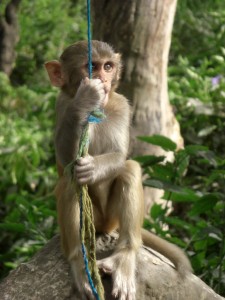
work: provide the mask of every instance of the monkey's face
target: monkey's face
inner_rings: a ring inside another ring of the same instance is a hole
[[[108,100],[109,93],[111,89],[113,80],[115,79],[116,73],[116,68],[115,63],[111,60],[106,58],[104,59],[93,59],[92,66],[92,78],[95,79],[100,79],[104,85],[105,89],[106,95],[104,102],[104,106],[107,104]],[[86,63],[82,68],[82,76],[83,78],[88,77],[88,64]]]
[[[45,66],[49,75],[51,81],[53,85],[61,88],[65,92],[71,96],[74,96],[79,86],[81,81],[88,76],[88,48],[87,41],[82,41],[74,44],[65,49],[63,53],[60,58],[60,61],[51,61],[46,63]],[[110,91],[115,89],[118,83],[120,77],[121,67],[121,63],[120,54],[114,52],[111,46],[106,43],[98,41],[92,41],[92,79],[98,78],[104,83],[106,94],[107,99]]]

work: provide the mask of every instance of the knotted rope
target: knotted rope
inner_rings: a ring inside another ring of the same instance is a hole
[[[99,273],[96,261],[96,245],[94,221],[92,202],[90,198],[88,192],[88,188],[86,184],[81,186],[76,183],[76,179],[74,177],[74,165],[76,161],[69,164],[65,169],[70,170],[70,173],[72,182],[75,186],[76,199],[79,199],[80,203],[80,231],[81,245],[85,268],[85,271],[92,291],[94,295],[97,300],[104,300],[104,290]],[[89,140],[88,135],[89,123],[99,123],[106,116],[99,110],[95,110],[89,115],[87,123],[83,128],[81,138],[80,137],[79,149],[76,160],[87,155],[88,151]],[[88,34],[88,66],[89,78],[93,77],[92,76],[92,64],[91,23],[90,0],[87,0],[87,12]]]
[[[80,234],[82,251],[85,267],[85,271],[91,288],[94,295],[97,300],[104,300],[104,290],[99,273],[96,261],[96,248],[95,229],[93,221],[93,211],[92,202],[90,198],[88,193],[88,189],[87,185],[81,185],[83,186],[76,185],[76,189],[77,197],[79,197],[80,203]],[[88,134],[89,122],[83,129],[80,141],[79,151],[76,159],[86,156],[88,153],[88,142],[89,144]],[[91,118],[95,118],[97,117],[91,114]]]

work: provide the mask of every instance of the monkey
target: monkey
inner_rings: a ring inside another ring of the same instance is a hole
[[[74,189],[70,182],[70,178],[64,171],[66,166],[75,160],[74,168],[75,180],[80,185],[87,184],[89,194],[93,202],[94,221],[96,232],[103,233],[109,233],[115,229],[119,230],[118,242],[114,252],[111,256],[98,261],[98,267],[104,272],[112,275],[113,284],[112,295],[116,298],[122,300],[135,300],[136,296],[135,276],[136,266],[136,255],[139,248],[143,243],[164,255],[174,263],[180,277],[192,272],[190,262],[181,249],[142,228],[144,213],[144,201],[141,168],[137,162],[128,158],[129,136],[131,121],[131,109],[128,100],[122,95],[116,92],[122,69],[121,55],[115,52],[111,46],[103,41],[92,40],[92,79],[88,79],[88,45],[87,41],[76,42],[65,49],[59,59],[44,63],[52,85],[61,89],[56,104],[56,116],[55,143],[56,159],[59,177],[55,192],[57,200],[58,224],[59,222],[62,249],[71,266],[74,284],[78,288],[85,299],[94,299],[85,275],[80,248],[79,225],[79,202],[74,195]],[[76,160],[76,155],[78,151],[80,136],[90,114],[96,108],[104,109],[106,117],[100,124],[91,123],[89,127],[89,154]]]

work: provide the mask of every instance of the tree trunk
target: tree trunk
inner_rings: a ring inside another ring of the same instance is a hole
[[[6,300],[73,300],[83,299],[79,293],[72,288],[71,276],[68,264],[62,256],[59,245],[59,237],[55,237],[38,253],[34,257],[30,262],[21,264],[18,268],[10,273],[0,284],[0,300]],[[141,248],[138,253],[137,260],[137,274],[136,278],[137,286],[137,293],[136,300],[169,300],[173,299],[180,300],[225,300],[195,276],[191,275],[184,279],[178,278],[177,273],[171,265],[164,257],[148,248]],[[111,254],[117,240],[118,236],[114,234],[110,236],[106,235],[102,236],[97,239],[97,256],[100,258],[106,257]],[[103,283],[105,290],[105,300],[115,300],[111,294],[112,288],[111,279],[108,275],[103,278]]]
[[[111,0],[93,0],[93,34],[94,38],[108,42],[116,48],[123,55],[124,69],[119,90],[122,93],[130,100],[133,106],[133,121],[131,135],[131,156],[150,154],[159,155],[167,155],[168,160],[173,158],[171,153],[167,154],[160,148],[137,140],[136,136],[159,134],[169,137],[177,143],[178,147],[183,147],[183,140],[180,134],[180,130],[179,125],[173,113],[168,99],[167,72],[168,57],[171,39],[171,35],[177,0],[132,0],[123,2]],[[148,210],[152,202],[158,201],[163,192],[148,188],[146,200],[147,210]]]
[[[11,0],[6,6],[4,16],[0,16],[0,71],[4,72],[8,75],[10,75],[12,71],[16,56],[15,50],[15,46],[17,43],[19,39],[19,29],[18,22],[17,13],[21,0]]]

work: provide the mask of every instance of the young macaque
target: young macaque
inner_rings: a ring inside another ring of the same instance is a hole
[[[120,77],[121,65],[120,55],[114,52],[112,48],[106,43],[98,41],[92,41],[93,79],[88,79],[88,46],[86,41],[80,41],[66,48],[58,61],[50,61],[45,64],[52,85],[60,88],[61,92],[58,97],[56,108],[57,122],[56,120],[55,142],[56,154],[59,177],[56,190],[58,217],[61,233],[61,240],[64,253],[71,265],[75,285],[79,289],[86,299],[94,299],[85,275],[80,243],[79,228],[79,200],[75,198],[74,188],[68,176],[63,169],[76,158],[82,130],[91,112],[98,108],[103,108],[106,117],[100,124],[91,123],[89,127],[89,155],[77,160],[74,169],[77,182],[82,185],[87,183],[89,194],[93,203],[95,228],[97,232],[108,233],[115,229],[119,229],[119,238],[117,246],[113,255],[98,262],[99,268],[105,272],[112,275],[113,283],[112,295],[116,298],[122,300],[135,300],[136,289],[135,284],[136,256],[138,250],[142,243],[150,247],[164,255],[172,261],[177,269],[179,275],[183,275],[191,270],[190,263],[182,251],[174,245],[141,228],[144,214],[144,206],[141,169],[137,162],[127,159],[129,141],[130,109],[127,98],[115,92]]]

